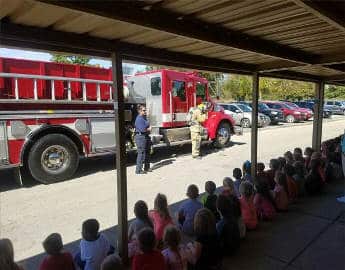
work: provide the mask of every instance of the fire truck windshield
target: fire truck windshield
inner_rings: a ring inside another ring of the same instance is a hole
[[[204,101],[206,100],[206,85],[204,83],[198,82],[197,81],[196,88],[196,96],[200,98]]]

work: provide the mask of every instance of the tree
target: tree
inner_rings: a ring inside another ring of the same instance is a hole
[[[345,100],[345,87],[343,86],[326,85],[325,90],[325,98],[328,99],[334,99]]]
[[[91,59],[90,57],[77,55],[70,55],[62,54],[54,53],[56,54],[52,54],[52,56],[51,61],[59,63],[73,64],[86,65],[90,65],[89,63]]]

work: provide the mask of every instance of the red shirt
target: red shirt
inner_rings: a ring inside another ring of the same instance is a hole
[[[44,258],[40,266],[39,270],[63,270],[61,269],[68,270],[75,270],[75,268],[72,256],[69,252],[64,252],[60,254],[52,256],[50,255]]]
[[[165,270],[166,268],[165,261],[163,256],[159,251],[155,250],[152,251],[147,253],[146,253],[135,255],[133,259],[132,266],[132,270]]]

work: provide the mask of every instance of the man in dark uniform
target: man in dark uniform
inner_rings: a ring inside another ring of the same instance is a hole
[[[146,116],[146,110],[145,106],[139,106],[138,115],[135,121],[135,140],[137,148],[136,174],[144,174],[147,172],[152,171],[150,168],[150,152],[151,142],[149,134],[151,130],[150,124]],[[142,169],[144,164],[144,170]]]

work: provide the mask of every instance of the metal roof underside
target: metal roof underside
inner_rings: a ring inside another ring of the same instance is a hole
[[[249,74],[257,71],[267,76],[314,81],[324,80],[329,83],[345,84],[345,1],[265,0],[193,0],[98,1],[0,0],[0,44],[6,46],[77,53],[108,57],[113,50],[121,52],[125,60],[213,71]]]

